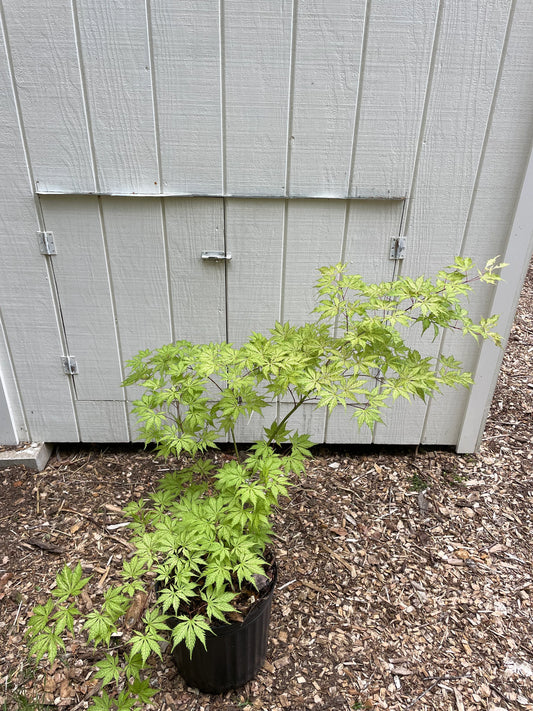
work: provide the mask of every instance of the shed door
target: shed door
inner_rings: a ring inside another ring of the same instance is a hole
[[[128,441],[135,438],[135,427],[130,418],[128,404],[139,395],[139,390],[121,388],[125,362],[141,349],[152,348],[175,340],[243,342],[251,331],[267,330],[276,319],[302,322],[315,305],[313,287],[319,266],[347,260],[352,270],[373,281],[393,278],[395,263],[389,259],[390,236],[399,234],[403,202],[392,200],[291,199],[57,196],[40,197],[46,231],[52,231],[57,253],[50,258],[67,353],[75,357],[79,373],[72,376],[81,439],[85,441]],[[312,420],[303,423],[320,441],[362,441],[351,423],[345,432],[341,424],[328,423],[321,411],[318,416],[301,413]],[[238,434],[247,442],[258,434],[261,423],[251,423]],[[201,259],[204,251],[231,253],[231,261]]]

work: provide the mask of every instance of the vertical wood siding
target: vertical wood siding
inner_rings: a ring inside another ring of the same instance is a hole
[[[78,0],[75,6],[76,11],[75,22],[78,30],[80,71],[84,81],[87,117],[97,173],[97,190],[105,192],[120,192],[125,182],[133,193],[158,193],[160,179],[155,128],[149,33],[144,0],[121,0],[110,2],[106,0],[91,0],[87,2]]]
[[[180,200],[164,201],[165,225],[168,243],[168,267],[171,298],[172,330],[174,339],[186,339],[194,342],[221,341],[226,339],[225,286],[224,267],[221,263],[204,262],[201,257],[202,251],[215,251],[224,252],[224,211],[222,199],[187,198]]]
[[[287,0],[230,0],[223,4],[222,51],[223,72],[222,85],[224,108],[224,157],[225,191],[229,194],[264,195],[285,195],[285,168],[288,113],[287,96],[290,72],[291,26],[292,3]]]
[[[533,44],[527,38],[533,36],[533,15],[529,0],[518,0],[511,11],[499,69],[499,74],[473,191],[468,218],[465,225],[461,252],[465,255],[474,254],[481,265],[497,254],[504,257],[513,234],[509,232],[528,159],[528,152],[533,140],[533,84],[530,79],[533,65]],[[423,439],[438,443],[442,427],[442,412],[448,412],[449,439],[454,444],[463,426],[463,412],[471,396],[470,392],[445,393],[429,406]],[[520,272],[529,262],[527,234],[523,234],[524,250],[518,264],[516,255],[503,261],[511,262],[504,274],[505,281],[513,283],[516,302],[506,301],[506,313],[497,305],[491,305],[491,312],[500,313],[501,332],[506,335],[511,325],[523,278]],[[468,344],[457,336],[447,336],[442,348],[452,352],[459,350],[461,359],[470,370],[476,372],[479,350],[474,343]],[[485,316],[494,298],[494,292],[489,286],[475,291],[470,303],[474,316]],[[518,115],[513,109],[515,97],[520,95],[523,112]],[[484,419],[487,414],[485,405],[477,408],[477,416]],[[476,446],[477,433],[470,438],[469,447]],[[496,371],[490,374],[494,387],[496,380]],[[487,375],[477,372],[476,380]],[[480,402],[473,389],[472,393],[476,402]]]
[[[54,258],[54,269],[69,348],[72,355],[84,360],[88,367],[82,368],[76,379],[76,397],[81,400],[121,400],[125,397],[120,385],[122,379],[121,356],[117,341],[117,330],[112,293],[110,287],[109,263],[100,201],[95,197],[71,197],[67,198],[51,198],[41,201],[46,228],[53,230],[59,259]]]
[[[461,250],[493,100],[504,43],[511,0],[489,0],[484,3],[443,3],[436,32],[433,62],[419,147],[405,227],[409,240],[409,258],[401,266],[401,274],[412,277],[421,274],[430,274],[443,265],[449,264]],[[376,427],[375,442],[384,442],[401,437],[410,444],[421,441],[427,408],[423,402],[410,403],[399,400],[387,418],[387,426]],[[439,444],[453,444],[457,434],[458,418],[449,418],[446,410],[442,410],[440,428],[437,433]],[[437,356],[441,347],[441,340],[433,341],[428,331],[424,338],[415,332],[410,335],[411,344],[422,342],[425,353]],[[456,350],[460,361],[472,345],[462,339]]]
[[[5,91],[0,106],[2,169],[0,173],[0,305],[2,328],[10,360],[1,364],[3,378],[13,372],[12,388],[6,387],[5,395],[10,399],[11,414],[18,416],[13,428],[22,439],[57,441],[78,441],[79,433],[75,417],[71,385],[58,366],[58,359],[63,353],[63,345],[49,268],[39,251],[36,236],[40,223],[32,192],[30,167],[25,149],[25,131],[22,125],[17,87],[12,84],[13,68],[9,45],[2,27],[2,50],[0,54],[0,82]],[[24,408],[17,406],[17,391]]]
[[[385,0],[370,5],[367,21],[354,135],[350,195],[358,195],[358,185],[366,189],[371,186],[382,192],[388,190],[397,195],[407,194],[412,176],[421,126],[427,83],[432,64],[431,59],[439,7],[438,0],[414,3],[409,0]]]
[[[285,222],[288,206],[285,200],[250,200],[245,198],[226,201],[225,220],[226,245],[233,258],[227,265],[227,309],[228,341],[241,346],[252,331],[262,332],[273,326],[273,321],[282,319],[282,274],[285,237]],[[246,295],[246,305],[243,309],[243,294]]]
[[[3,254],[0,283],[0,318],[6,346],[0,349],[4,404],[17,437],[57,440],[123,441],[135,437],[129,404],[139,391],[120,387],[125,361],[138,350],[180,338],[242,342],[251,330],[264,330],[276,319],[302,320],[313,304],[316,267],[341,260],[372,281],[433,272],[461,253],[481,262],[505,250],[532,139],[533,8],[528,0],[185,0],[164,0],[0,0],[3,33],[0,78],[6,99],[0,108],[0,143],[4,151],[4,169],[0,175]],[[301,422],[319,441],[456,444],[470,395],[455,392],[415,406],[397,403],[375,432],[358,432],[342,413],[302,411]],[[434,342],[410,336],[427,355],[452,350],[470,369],[476,366],[480,348],[455,336]],[[389,238],[400,233],[408,237],[407,259],[399,266],[388,259]],[[53,230],[59,252],[53,258],[40,255],[35,231]],[[481,288],[470,304],[477,317],[488,313],[492,292]],[[72,379],[61,372],[60,357],[68,353],[77,357],[81,372]],[[203,250],[231,251],[231,262],[204,262]],[[238,432],[241,439],[253,439],[260,425],[255,420]],[[288,404],[272,405],[282,414]]]
[[[19,439],[16,432],[15,432],[13,420],[6,395],[2,376],[0,375],[0,441],[7,445],[15,445],[19,443]]]
[[[332,3],[327,0],[313,0],[297,4],[295,16],[291,104],[288,183],[290,194],[307,196],[330,197],[348,194],[348,187],[357,103],[365,25],[365,1],[342,0]]]
[[[17,445],[21,439],[27,440],[27,429],[18,391],[14,377],[13,369],[11,365],[7,341],[5,335],[5,330],[0,320],[0,434],[0,442],[9,445]]]
[[[89,138],[90,129],[78,42],[72,7],[63,0],[31,0],[27,2],[3,2],[6,38],[12,59],[12,79],[15,85],[20,108],[20,115],[32,170],[33,187],[37,190],[95,191],[96,187],[93,157]]]
[[[181,0],[175,3],[164,0],[152,0],[147,6],[152,38],[154,103],[160,149],[162,178],[161,192],[201,194],[221,194],[223,190],[223,114],[221,24],[221,7],[218,0]]]

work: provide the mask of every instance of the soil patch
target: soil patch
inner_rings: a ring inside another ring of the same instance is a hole
[[[175,670],[169,653],[153,661],[151,680],[161,691],[146,709],[235,710],[350,709],[533,709],[533,520],[533,463],[533,272],[530,268],[508,346],[480,453],[462,456],[450,451],[372,449],[340,450],[319,449],[275,522],[278,574],[267,663],[257,678],[241,689],[216,698],[187,689]],[[116,578],[124,557],[132,553],[120,512],[125,503],[153,491],[157,478],[179,462],[164,461],[137,447],[59,446],[45,471],[36,474],[16,466],[0,472],[0,645],[0,708],[4,711],[34,708],[86,709],[94,687],[89,674],[91,662],[100,657],[74,639],[52,669],[33,670],[25,656],[23,633],[33,605],[45,600],[62,561],[79,561],[93,576],[83,605],[98,606],[106,583]]]

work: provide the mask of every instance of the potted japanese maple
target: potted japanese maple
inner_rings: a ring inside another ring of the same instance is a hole
[[[118,654],[107,653],[97,664],[96,678],[119,687],[113,696],[104,691],[90,709],[132,708],[155,693],[142,674],[151,654],[161,655],[160,643],[169,636],[179,670],[190,684],[213,693],[236,687],[254,677],[264,661],[269,614],[276,574],[275,555],[271,546],[272,520],[280,498],[289,494],[292,477],[302,474],[311,443],[308,437],[291,429],[291,418],[305,403],[319,407],[351,409],[359,427],[381,422],[381,411],[398,397],[427,399],[445,386],[467,386],[473,381],[453,356],[424,357],[404,339],[409,329],[460,330],[466,335],[501,342],[494,330],[496,315],[474,323],[461,302],[476,280],[494,284],[500,264],[492,259],[481,272],[474,269],[470,259],[456,258],[454,265],[439,272],[434,280],[402,278],[392,282],[368,284],[341,264],[320,269],[316,317],[301,326],[276,323],[267,336],[255,332],[241,348],[223,342],[197,345],[184,341],[141,352],[129,362],[130,372],[123,385],[143,387],[144,393],[134,404],[143,439],[165,457],[181,457],[182,467],[166,474],[148,501],[135,501],[126,506],[135,554],[122,565],[123,583],[106,591],[101,609],[82,616],[74,602],[86,583],[80,566],[63,568],[48,603],[36,607],[28,625],[32,653],[52,663],[64,639],[83,624],[89,643],[107,647],[122,620],[140,597],[145,608],[141,626],[127,636]],[[264,428],[264,436],[245,453],[238,450],[234,429],[240,418],[263,415],[267,407],[280,398],[290,403],[287,413]],[[232,441],[233,455],[217,455],[217,442]]]

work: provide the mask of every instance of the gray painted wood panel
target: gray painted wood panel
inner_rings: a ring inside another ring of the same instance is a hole
[[[232,254],[232,260],[227,266],[227,295],[228,341],[240,346],[253,331],[265,332],[274,325],[275,321],[280,319],[281,305],[281,280],[287,204],[285,200],[227,199],[225,212],[226,220],[226,239],[228,251]]]
[[[10,409],[8,405],[3,379],[0,372],[0,442],[7,445],[15,445],[19,443],[19,439],[15,431],[13,420]]]
[[[223,28],[224,94],[225,190],[228,194],[271,195],[285,195],[286,165],[290,71],[292,0],[233,0],[224,4]]]
[[[344,200],[324,200],[299,200],[289,202],[286,221],[285,254],[283,269],[282,298],[282,320],[298,325],[304,322],[317,304],[317,296],[314,286],[319,275],[318,268],[326,264],[334,264],[341,261],[344,251],[347,205]],[[316,410],[313,406],[305,405],[298,412],[295,418],[295,423],[299,431],[312,432],[313,441],[325,441],[326,413],[324,409]],[[280,416],[284,417],[290,408],[290,404],[286,402],[280,406]]]
[[[288,191],[292,196],[347,197],[355,124],[358,88],[365,21],[365,0],[336,0],[314,0],[298,4],[295,19],[295,44],[292,60],[293,83],[291,105]]]
[[[491,109],[505,37],[510,3],[494,0],[482,4],[444,4],[439,19],[432,70],[418,155],[406,220],[406,232],[409,236],[409,258],[401,265],[401,273],[408,276],[431,275],[441,267],[451,263],[455,255],[460,253]],[[427,409],[424,403],[397,401],[386,428],[378,426],[374,440],[379,443],[416,443],[421,441]],[[425,336],[412,332],[409,341],[427,355],[438,356],[441,341],[433,342],[428,332]],[[445,413],[442,413],[439,443],[453,444],[456,430],[451,431]]]
[[[317,301],[314,288],[318,275],[317,269],[321,266],[338,262],[342,260],[345,229],[346,202],[342,200],[324,200],[297,200],[289,202],[287,211],[282,290],[282,320],[298,324],[303,322],[316,305]]]
[[[182,0],[170,3],[165,0],[152,0],[150,20],[153,49],[155,100],[155,112],[159,134],[163,193],[221,194],[223,190],[222,157],[222,136],[220,14],[219,0]]]
[[[93,145],[97,177],[97,189],[106,192],[149,193],[160,194],[160,183],[154,115],[150,50],[145,0],[130,0],[126,3],[103,0],[77,0],[75,9],[80,41],[79,50],[82,73],[85,80],[87,113]]]
[[[23,133],[5,38],[3,34],[0,50],[0,84],[5,90],[3,99],[0,103],[0,141],[3,163],[0,173],[0,247],[2,255],[0,262],[0,318],[9,356],[0,366],[8,388],[8,375],[11,371],[24,409],[16,407],[16,393],[8,394],[13,406],[11,411],[16,420],[14,424],[19,437],[27,439],[57,441],[77,441],[79,437],[68,378],[62,372],[60,359],[64,352],[59,323],[55,309],[53,287],[47,261],[40,253],[35,230],[41,229],[32,192],[32,176],[28,172]]]
[[[29,434],[19,390],[17,384],[4,327],[2,321],[0,308],[0,443],[14,445],[21,441],[29,441]]]
[[[408,195],[411,181],[424,106],[425,92],[431,67],[431,58],[439,4],[438,0],[385,0],[380,3],[369,3],[363,62],[360,78],[349,195],[355,195],[360,191],[376,190],[384,194],[387,189],[395,195]]]
[[[75,376],[76,399],[81,400],[124,400],[124,393],[120,385],[123,378],[122,360],[117,335],[116,315],[111,290],[106,240],[99,199],[95,197],[46,197],[41,200],[46,229],[54,233],[57,255],[52,257],[69,351],[78,360],[79,374]]]
[[[346,206],[344,243],[341,261],[347,263],[351,272],[359,274],[369,282],[389,281],[394,278],[396,263],[389,259],[390,238],[399,234],[404,206],[403,201],[347,201]],[[348,406],[346,410],[340,408],[327,415],[326,422],[325,441],[332,443],[370,443],[374,437],[372,431],[367,427],[359,429],[357,422],[353,418],[353,407]],[[368,387],[375,387],[375,381],[369,381]]]
[[[528,158],[528,149],[533,139],[533,85],[530,80],[530,68],[533,64],[533,45],[528,39],[533,31],[533,16],[530,3],[521,0],[515,4],[504,49],[489,123],[468,219],[465,228],[461,251],[465,256],[474,255],[480,266],[496,255],[504,255],[513,238],[510,229],[515,211],[516,197],[520,192]],[[476,391],[477,387],[471,391],[449,391],[429,405],[423,438],[430,442],[439,442],[442,426],[442,413],[446,411],[454,442],[463,437],[463,412]],[[514,313],[516,305],[512,299],[504,302],[503,309],[494,303],[494,289],[488,286],[477,288],[469,301],[469,307],[477,318],[486,316],[493,312],[501,314],[500,329],[506,334],[510,327],[509,319]],[[476,380],[481,379],[486,382],[486,373],[477,364],[485,347],[457,336],[447,335],[442,349],[456,353],[467,369],[476,372]],[[520,236],[525,250],[518,258],[514,255],[504,260],[512,262],[502,275],[505,281],[513,283],[513,289],[524,280],[522,270],[529,261],[527,235]],[[521,94],[524,117],[517,117],[513,98]],[[490,376],[493,380],[500,365],[493,362]],[[475,447],[477,443],[477,431],[474,437],[470,434],[470,446]],[[471,414],[467,415],[469,422],[467,429],[471,431]],[[479,410],[485,411],[489,403],[485,402]]]
[[[109,265],[109,280],[115,309],[120,356],[124,364],[142,349],[151,349],[172,341],[170,289],[167,261],[167,250],[162,207],[160,198],[147,198],[140,201],[130,198],[101,198],[102,220],[107,238],[106,242]],[[125,390],[125,399],[133,400],[141,395],[143,389],[131,387]]]
[[[207,261],[202,259],[202,251],[225,251],[224,230],[224,208],[222,199],[212,198],[177,198],[164,200],[165,221],[168,244],[168,265],[170,284],[173,338],[177,340],[187,339],[196,342],[218,342],[226,339],[225,267],[224,261]]]
[[[77,415],[80,425],[80,441],[109,443],[114,442],[127,442],[133,439],[129,426],[126,408],[127,403],[119,401],[92,400],[77,400],[75,404]]]
[[[24,420],[20,405],[20,399],[16,390],[13,373],[3,326],[0,318],[0,442],[7,445],[16,445],[20,441],[18,429]],[[19,409],[18,413],[12,412],[7,394],[9,385],[11,385],[11,393],[15,392],[16,404]],[[6,370],[9,374],[6,378]]]
[[[3,388],[18,435],[59,440],[133,437],[127,400],[136,395],[120,389],[125,360],[139,348],[176,339],[242,341],[251,329],[265,329],[276,317],[301,322],[312,306],[316,267],[343,259],[369,279],[391,278],[391,274],[430,274],[461,252],[481,261],[507,249],[516,200],[532,139],[533,90],[531,86],[533,10],[528,0],[489,0],[461,3],[450,0],[266,0],[183,0],[177,4],[156,0],[109,3],[100,0],[2,0],[0,17],[6,33],[0,78],[7,97],[0,108],[0,134],[5,169],[0,179],[3,252],[0,306],[6,345],[0,352]],[[476,421],[481,425],[488,395],[449,394],[427,406],[395,404],[385,427],[376,428],[374,441],[387,443],[436,442],[473,446]],[[369,441],[338,413],[330,418],[309,408],[299,416],[320,441]],[[468,367],[476,367],[478,347],[451,337],[435,343],[412,339],[432,355],[451,347]],[[397,271],[387,257],[390,235],[400,233],[408,238],[408,257]],[[56,231],[57,256],[40,255],[34,232],[45,227]],[[69,352],[78,358],[80,371],[73,379],[61,372],[60,357]],[[205,249],[233,251],[232,262],[205,263],[200,256]],[[488,312],[492,292],[482,288],[470,303],[476,315]],[[342,202],[346,196],[406,196],[405,201],[376,201]],[[78,197],[42,197],[40,214],[34,192],[68,192]],[[154,196],[129,198],[88,196],[94,192]],[[508,319],[515,301],[502,301]],[[284,201],[285,195],[317,199]],[[258,432],[259,422],[240,432]]]
[[[60,0],[3,0],[3,8],[21,113],[31,164],[35,190],[49,190],[90,191],[96,189],[85,103],[84,88],[81,80],[76,31],[71,4]]]
[[[492,303],[493,312],[501,314],[499,328],[504,338],[508,337],[519,296],[514,287],[516,283],[523,283],[533,252],[533,203],[531,196],[533,189],[533,150],[529,160],[516,212],[514,218],[507,247],[503,256],[504,261],[508,264],[506,278],[498,284]],[[463,452],[473,451],[479,444],[481,433],[479,425],[480,412],[483,424],[488,414],[491,400],[496,384],[498,370],[505,350],[497,348],[494,344],[485,342],[481,348],[475,372],[475,380],[465,413],[457,446],[458,451]]]

